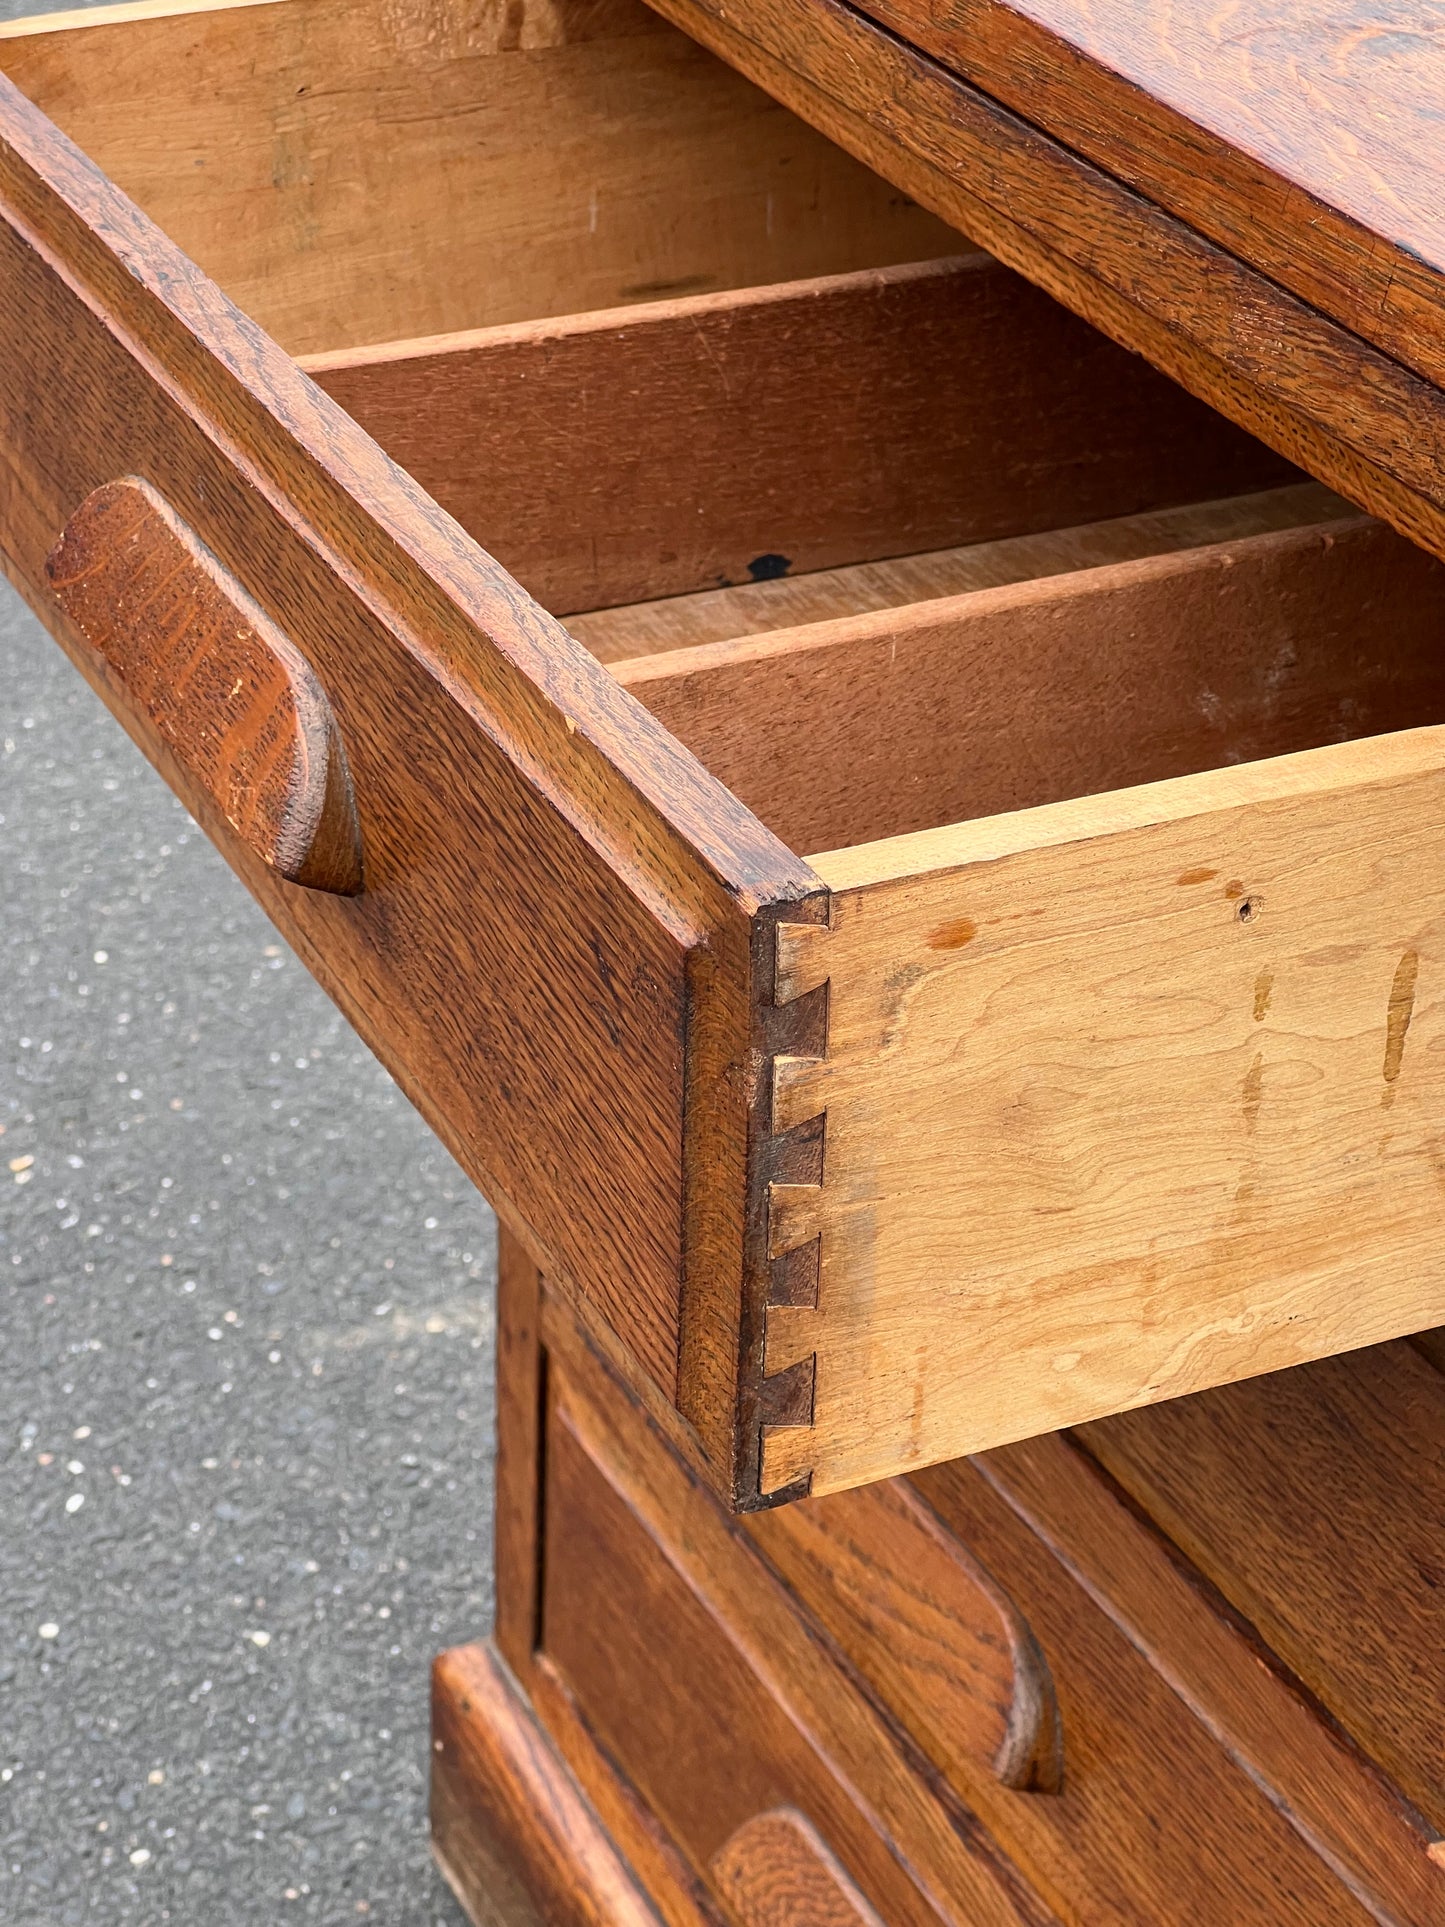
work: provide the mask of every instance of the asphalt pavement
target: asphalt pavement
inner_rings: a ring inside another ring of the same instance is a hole
[[[456,1927],[464,1918],[430,1866],[426,1835],[428,1663],[436,1650],[483,1633],[489,1623],[494,1227],[483,1202],[30,613],[0,582],[0,1920],[8,1927],[177,1922],[194,1927],[370,1920],[391,1927]]]

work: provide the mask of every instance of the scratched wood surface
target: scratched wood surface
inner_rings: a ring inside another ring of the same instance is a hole
[[[1434,1121],[1445,1098],[1445,875],[1437,858],[1445,817],[1445,730],[1431,727],[929,832],[813,859],[832,891],[830,924],[781,931],[782,995],[829,987],[826,1053],[776,1064],[774,1126],[785,1131],[822,1118],[822,1180],[772,1186],[769,1248],[784,1265],[767,1317],[766,1369],[791,1386],[788,1409],[764,1438],[764,1490],[807,1477],[820,1492],[1420,1329],[1445,1319],[1445,1263]]]
[[[289,0],[222,7],[125,6],[63,17],[58,32],[42,16],[0,25],[0,66],[259,323],[295,354],[760,281],[780,280],[958,252],[958,238],[635,0],[529,0],[506,7],[453,7],[444,0]]]

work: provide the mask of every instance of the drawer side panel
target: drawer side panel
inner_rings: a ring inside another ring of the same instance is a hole
[[[808,1476],[821,1492],[1423,1329],[1445,1318],[1440,1120],[1445,1093],[1445,730],[1425,729],[1055,806],[815,860],[834,890],[830,927],[784,931],[785,974],[795,993],[828,983],[827,1055],[779,1067],[776,1120],[822,1116],[822,1182],[773,1189],[770,1234],[774,1261],[818,1241],[817,1303],[774,1303],[767,1312],[766,1369],[780,1375],[812,1359],[812,1422],[777,1427],[764,1444],[764,1491]]]

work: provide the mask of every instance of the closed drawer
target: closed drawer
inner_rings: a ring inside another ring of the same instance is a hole
[[[60,17],[0,31],[1,541],[9,570],[467,1168],[682,1433],[732,1505],[829,1490],[1431,1325],[1445,1317],[1436,1114],[1445,1059],[1440,980],[1444,576],[1427,560],[981,255],[646,10],[606,0],[497,13],[284,0],[275,4]]]

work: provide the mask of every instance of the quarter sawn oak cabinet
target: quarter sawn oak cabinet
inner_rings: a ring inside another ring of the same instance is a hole
[[[436,1669],[434,1822],[441,1863],[478,1921],[798,1927],[1445,1922],[1444,1349],[1445,1290],[1445,349],[1445,171],[1419,154],[1445,64],[1391,6],[1347,33],[1315,6],[1188,21],[1135,5],[935,0],[258,0],[238,5],[141,2],[0,27],[0,542],[8,572],[499,1211],[502,1226],[497,1629]]]

